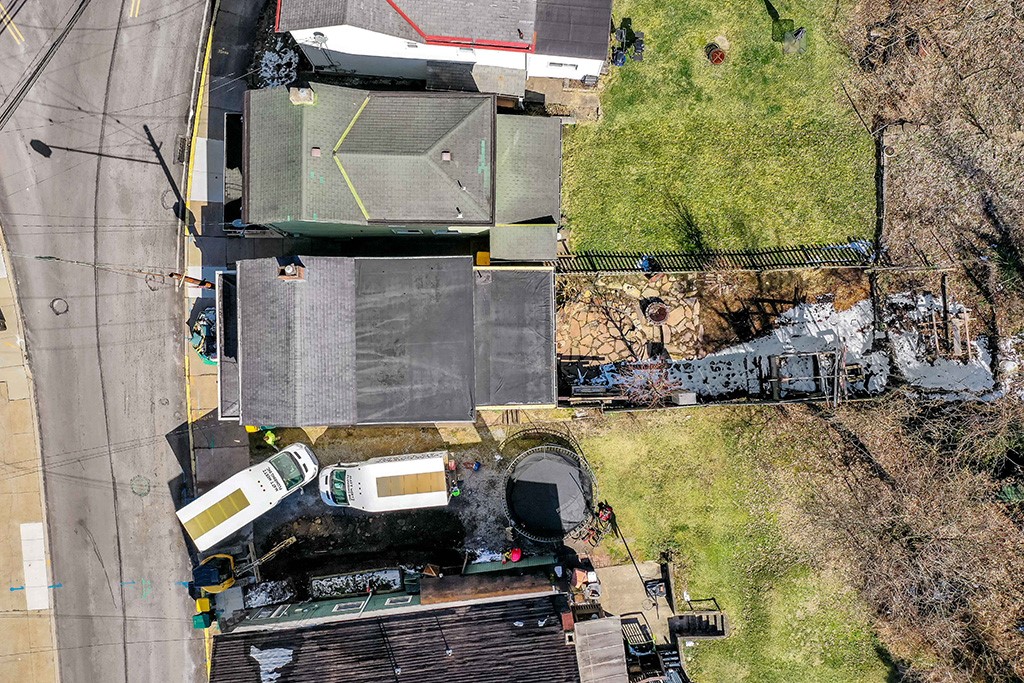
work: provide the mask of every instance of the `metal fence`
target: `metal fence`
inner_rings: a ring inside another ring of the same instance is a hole
[[[614,252],[592,251],[576,253],[560,257],[556,265],[557,272],[564,273],[657,271],[655,272],[690,272],[736,270],[760,270],[836,267],[868,267],[876,264],[874,245],[866,240],[851,240],[845,243],[730,251],[718,250],[685,253],[659,252]]]

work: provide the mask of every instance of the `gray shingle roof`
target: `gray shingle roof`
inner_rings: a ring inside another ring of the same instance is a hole
[[[349,24],[361,28],[402,38],[410,41],[423,42],[422,36],[385,0],[279,0],[280,11],[276,29],[281,32],[295,30],[331,27]]]
[[[476,397],[479,406],[536,405],[549,405],[555,402],[554,276],[553,269],[479,269],[474,272],[475,284]]]
[[[491,259],[497,261],[516,261],[533,262],[552,261],[557,258],[557,235],[558,227],[554,225],[502,225],[492,228],[489,235]]]
[[[612,0],[537,0],[536,23],[536,54],[595,59],[607,59],[609,52],[609,38],[611,31]]]
[[[493,223],[494,189],[495,99],[489,95],[462,93],[379,93],[312,83],[316,98],[315,105],[292,105],[286,87],[246,92],[246,183],[243,211],[247,222],[263,224],[295,220],[348,224],[424,222],[456,225]],[[442,161],[444,151],[450,152],[451,161]],[[320,150],[319,158],[312,155],[313,147]]]
[[[404,13],[405,18],[386,0],[281,0],[277,30],[285,31],[348,25],[424,43],[424,35],[443,39],[452,38],[519,43],[525,47],[530,44],[534,31],[534,20],[537,8],[537,0],[503,0],[499,2],[456,2],[452,0],[395,0],[394,4]]]
[[[356,398],[356,311],[355,264],[354,259],[302,258],[306,268],[305,280],[300,282],[279,280],[277,259],[242,260],[237,262],[237,278],[239,326],[240,413],[244,424],[301,426],[312,425],[346,425],[357,423]]]
[[[560,220],[561,180],[561,125],[559,119],[533,116],[499,115],[497,119],[497,154],[496,223],[503,224],[526,222],[556,223]]]
[[[241,418],[244,424],[302,426],[472,420],[474,407],[473,311],[470,304],[474,292],[470,257],[447,257],[402,259],[299,257],[306,269],[304,282],[279,280],[277,258],[238,261],[239,355]]]
[[[549,269],[474,269],[471,257],[371,258],[304,257],[305,279],[289,282],[278,278],[279,259],[271,258],[237,261],[238,344],[237,365],[241,422],[256,425],[303,426],[472,421],[476,405],[547,405],[555,402],[555,369],[553,271]]]

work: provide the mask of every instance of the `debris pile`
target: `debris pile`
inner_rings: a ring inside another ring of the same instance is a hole
[[[403,586],[402,575],[400,569],[382,569],[380,570],[311,578],[310,594],[312,598],[318,599],[342,597],[354,595],[364,595],[369,592],[378,593],[385,593],[397,591]]]

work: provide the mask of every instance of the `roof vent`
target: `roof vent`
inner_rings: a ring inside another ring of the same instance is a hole
[[[305,281],[305,267],[299,264],[293,263],[289,263],[278,267],[278,279],[284,281]]]
[[[441,160],[445,162],[449,162],[452,160],[452,156],[450,151],[446,150],[445,150],[441,152]]]
[[[316,103],[316,96],[314,91],[310,88],[293,88],[289,88],[289,98],[292,104],[297,105],[312,105]]]

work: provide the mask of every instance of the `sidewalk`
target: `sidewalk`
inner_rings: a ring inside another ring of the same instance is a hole
[[[195,218],[195,234],[185,238],[185,265],[189,276],[214,281],[216,271],[233,269],[236,260],[281,254],[287,248],[285,239],[274,235],[242,238],[225,233],[224,225],[225,114],[241,114],[246,87],[246,74],[252,60],[252,42],[262,5],[248,0],[220,0],[212,24],[212,37],[203,61],[196,126],[190,148],[192,152],[186,191],[187,208]],[[190,347],[187,354],[188,417],[193,447],[194,480],[200,494],[248,464],[248,436],[238,423],[217,421],[218,403],[217,366],[205,364]],[[214,291],[188,287],[190,324],[202,310],[214,305]]]
[[[247,73],[251,64],[253,52],[252,42],[262,5],[248,0],[219,0],[212,26],[212,39],[204,59],[200,87],[196,129],[191,144],[190,167],[186,190],[187,207],[195,218],[195,235],[186,239],[186,265],[189,275],[212,281],[216,270],[231,267],[239,259],[281,254],[287,240],[275,235],[244,238],[229,235],[224,231],[225,213],[225,115],[242,113]],[[190,288],[189,297],[212,297],[212,291]]]
[[[0,260],[0,310],[7,328],[0,332],[0,467],[8,474],[0,479],[0,577],[4,583],[0,587],[0,668],[3,680],[42,683],[57,680],[52,598],[48,545],[45,538],[45,516],[42,485],[41,453],[38,445],[31,383],[24,352],[24,338],[9,271],[5,245],[1,245],[3,254]]]

